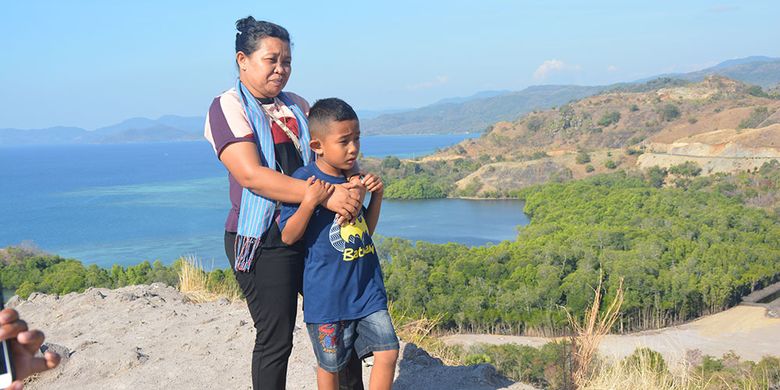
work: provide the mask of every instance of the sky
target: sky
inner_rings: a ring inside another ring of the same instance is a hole
[[[293,42],[293,73],[286,89],[313,101],[332,96],[343,98],[359,111],[420,107],[444,98],[467,96],[486,90],[519,90],[532,85],[549,84],[597,85],[634,80],[658,74],[699,70],[729,59],[757,55],[780,57],[780,1],[510,1],[506,0],[464,1],[296,1],[57,1],[4,1],[0,15],[0,128],[36,128],[70,126],[94,129],[134,117],[156,118],[163,115],[204,116],[213,97],[233,86],[237,75],[234,62],[235,20],[248,15],[287,27]]]

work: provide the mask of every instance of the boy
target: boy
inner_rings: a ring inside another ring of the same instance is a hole
[[[292,177],[308,180],[308,187],[301,205],[285,204],[282,209],[279,224],[282,230],[282,241],[289,245],[303,238],[307,251],[304,270],[304,317],[318,362],[317,381],[319,390],[338,388],[338,371],[344,368],[353,347],[360,358],[373,354],[374,361],[369,384],[370,389],[391,389],[399,346],[387,309],[387,299],[377,255],[371,237],[379,217],[383,193],[383,183],[379,177],[369,174],[361,180],[371,194],[370,204],[352,225],[340,226],[336,221],[336,214],[318,206],[333,189],[332,185],[346,182],[342,174],[354,167],[360,148],[358,118],[353,109],[341,99],[330,98],[318,101],[311,107],[308,119],[311,136],[311,148],[317,156],[316,161],[297,170]]]

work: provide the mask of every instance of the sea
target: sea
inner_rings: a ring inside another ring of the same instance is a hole
[[[24,244],[66,257],[105,267],[115,264],[127,266],[146,260],[159,260],[168,265],[180,256],[195,256],[206,268],[227,267],[223,244],[224,222],[229,207],[227,173],[206,141],[104,145],[0,146],[0,247]],[[409,201],[389,200],[384,201],[377,235],[438,243],[455,242],[473,246],[515,239],[518,227],[530,222],[523,212],[523,203],[515,200],[481,200],[438,199]],[[361,148],[365,156],[380,157],[391,155],[406,158],[422,156],[476,135],[472,134],[449,135],[363,136]]]

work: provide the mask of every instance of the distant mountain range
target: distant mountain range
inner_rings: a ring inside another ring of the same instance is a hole
[[[468,98],[448,99],[420,108],[403,112],[382,115],[361,123],[361,128],[367,134],[419,134],[481,132],[496,122],[505,121],[513,121],[526,114],[535,110],[543,110],[616,88],[632,84],[643,85],[650,80],[661,78],[670,78],[691,81],[700,81],[709,75],[719,75],[746,83],[768,88],[780,84],[780,58],[754,56],[744,58],[729,60],[712,67],[692,73],[666,74],[626,83],[587,87],[570,85],[564,86],[533,86],[517,92],[507,92],[503,93],[487,92],[490,96],[485,96],[479,93]]]
[[[738,59],[728,60],[709,68],[703,70],[687,73],[679,73],[665,74],[640,80],[637,82],[645,82],[655,78],[664,77],[679,79],[690,81],[702,81],[706,76],[713,75],[720,75],[749,84],[758,85],[766,89],[780,84],[780,58],[776,58],[761,56],[752,56]]]
[[[747,83],[758,85],[766,89],[776,87],[780,82],[780,59],[754,56],[726,61],[704,70],[688,73],[662,75],[633,82],[599,86],[553,85],[533,86],[520,91],[483,91],[467,97],[447,98],[425,107],[410,109],[360,111],[361,127],[366,135],[385,134],[430,134],[482,132],[498,121],[513,121],[532,111],[546,109],[617,88],[621,88],[661,77],[693,81],[700,81],[709,75],[716,74]],[[187,117],[168,115],[156,119],[132,118],[117,124],[93,130],[61,126],[42,129],[0,129],[0,145],[108,143],[156,142],[188,141],[202,139],[204,117]]]
[[[187,141],[202,139],[205,117],[186,117],[171,115],[166,115],[155,120],[146,118],[131,118],[117,124],[89,131],[81,128],[71,127],[54,127],[42,129],[0,129],[0,145],[65,144],[99,144],[145,142],[164,142]]]

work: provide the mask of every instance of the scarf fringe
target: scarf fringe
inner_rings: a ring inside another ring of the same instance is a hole
[[[262,238],[237,235],[234,245],[235,261],[235,270],[239,272],[249,272],[256,253],[260,248],[262,244]]]

